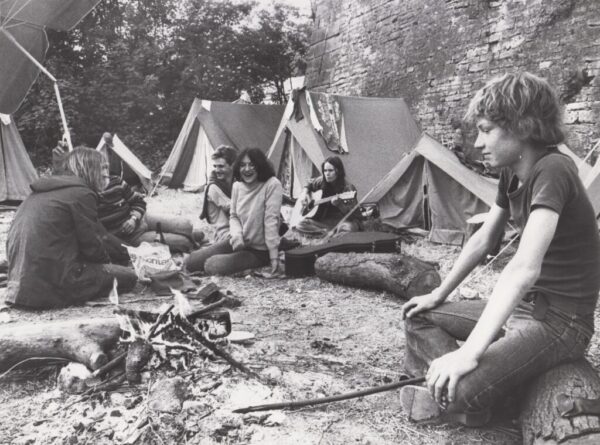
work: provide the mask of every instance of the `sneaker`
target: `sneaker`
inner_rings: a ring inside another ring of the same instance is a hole
[[[400,395],[400,400],[403,410],[407,415],[409,419],[416,422],[432,420],[440,417],[443,412],[427,388],[420,386],[409,385],[401,388]]]

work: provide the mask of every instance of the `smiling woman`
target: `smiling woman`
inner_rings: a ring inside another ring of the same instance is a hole
[[[232,187],[230,210],[230,237],[211,246],[194,252],[186,259],[186,268],[190,271],[204,271],[212,275],[226,275],[271,264],[271,273],[276,273],[279,263],[278,259],[280,212],[283,192],[281,184],[275,176],[274,169],[260,148],[250,148],[241,152],[233,166],[234,183]]]

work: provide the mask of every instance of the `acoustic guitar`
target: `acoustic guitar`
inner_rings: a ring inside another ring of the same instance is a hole
[[[307,205],[303,206],[300,200],[297,201],[290,218],[290,227],[295,227],[301,219],[313,217],[316,213],[320,205],[332,201],[337,198],[347,201],[355,198],[356,194],[356,191],[349,191],[334,195],[325,198],[321,198],[322,194],[322,190],[318,190],[312,193],[311,199]]]

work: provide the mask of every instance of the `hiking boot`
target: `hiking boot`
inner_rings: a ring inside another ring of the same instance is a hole
[[[403,411],[407,414],[408,418],[413,421],[418,422],[438,419],[441,415],[442,411],[440,407],[435,400],[427,388],[420,386],[409,385],[401,388],[400,395],[400,400]]]

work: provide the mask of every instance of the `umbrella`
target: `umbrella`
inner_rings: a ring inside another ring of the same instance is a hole
[[[48,42],[45,30],[47,28],[64,31],[70,30],[98,4],[100,0],[0,0],[0,113],[11,114],[17,110],[41,70],[53,82],[66,139],[70,149],[72,148],[66,120],[56,78],[41,65],[48,47]]]

